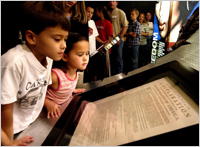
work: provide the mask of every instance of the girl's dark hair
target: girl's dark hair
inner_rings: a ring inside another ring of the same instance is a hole
[[[73,49],[73,45],[78,42],[81,41],[87,41],[88,43],[88,39],[85,37],[77,33],[70,33],[68,38],[67,39],[67,43],[66,41],[67,47],[68,48],[66,48],[64,53],[67,54]],[[62,59],[59,61],[54,61],[53,64],[53,68],[57,68],[62,69],[63,67],[66,68],[66,61],[65,63]]]
[[[105,19],[109,20],[111,23],[110,17],[108,15],[106,6],[102,5],[98,6],[95,8],[99,10],[97,11],[102,11],[103,14]]]
[[[22,36],[25,41],[25,32],[28,30],[30,30],[36,34],[38,34],[48,27],[54,27],[59,26],[63,29],[67,31],[70,31],[71,25],[70,21],[68,19],[65,15],[62,10],[55,6],[53,4],[51,1],[27,1],[23,3],[22,8],[22,17],[21,22],[22,22],[21,26]]]
[[[64,53],[66,54],[70,53],[69,52],[73,47],[73,46],[76,42],[83,41],[87,41],[89,40],[85,37],[77,33],[69,33],[69,37],[67,39],[67,48],[66,48]]]

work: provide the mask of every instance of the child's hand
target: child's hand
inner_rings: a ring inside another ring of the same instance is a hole
[[[35,141],[34,140],[32,136],[23,136],[25,137],[21,137],[20,139],[12,141],[10,144],[10,146],[28,146],[31,142]]]
[[[81,93],[85,92],[85,89],[76,89],[72,92],[75,93]]]
[[[133,35],[134,33],[133,32],[129,32],[129,35]]]
[[[54,102],[50,100],[49,99],[48,104],[45,105],[45,106],[47,110],[47,116],[48,120],[50,117],[54,118],[58,118],[56,117],[60,116],[60,109],[59,111],[60,106],[61,105],[59,105]]]

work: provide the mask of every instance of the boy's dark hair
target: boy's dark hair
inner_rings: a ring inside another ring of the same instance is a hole
[[[67,39],[67,43],[66,41],[67,47],[68,48],[66,48],[64,53],[67,54],[73,49],[74,44],[80,41],[87,41],[88,43],[88,39],[85,37],[77,33],[70,33],[68,38]],[[59,61],[54,61],[53,64],[53,68],[57,68],[61,69],[66,68],[66,61],[65,63],[62,59]]]
[[[26,1],[28,2],[24,2],[22,6],[22,15],[21,26],[22,36],[25,41],[25,32],[28,30],[30,30],[36,34],[38,34],[48,27],[54,27],[59,26],[63,29],[67,31],[70,31],[71,25],[70,21],[68,19],[65,15],[64,12],[57,7],[53,5],[54,4],[50,1]]]

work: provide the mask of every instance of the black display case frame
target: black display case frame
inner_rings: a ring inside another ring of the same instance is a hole
[[[199,105],[199,71],[196,70],[186,65],[184,65],[177,61],[173,61],[150,69],[134,75],[128,77],[114,82],[101,87],[96,88],[79,95],[75,95],[73,99],[69,105],[65,110],[45,140],[42,145],[45,146],[49,146],[56,145],[60,146],[65,145],[69,145],[72,136],[74,132],[79,119],[82,113],[79,111],[83,101],[87,101],[92,102],[130,89],[146,84],[153,81],[167,76],[187,94],[193,101]],[[135,146],[158,146],[156,145],[163,146],[174,145],[184,146],[188,145],[193,146],[199,146],[199,124],[173,131],[138,141],[128,143],[122,145]],[[76,115],[76,121],[74,119]]]

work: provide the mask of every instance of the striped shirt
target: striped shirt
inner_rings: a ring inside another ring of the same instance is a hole
[[[59,86],[57,90],[52,90],[54,89],[48,88],[47,91],[46,98],[48,98],[58,104],[62,104],[63,103],[72,97],[72,94],[76,86],[78,78],[78,74],[76,72],[76,78],[73,80],[69,79],[69,78],[62,70],[55,68],[56,69],[52,69],[52,73],[53,71],[57,76],[59,80]]]
[[[132,37],[128,37],[127,39],[128,47],[132,47],[136,45],[140,45],[141,31],[141,25],[140,24],[137,20],[134,22],[129,23],[127,33],[132,32],[138,35],[134,38]]]
[[[149,32],[149,28],[147,24],[146,23],[142,23],[144,24],[141,24],[141,32],[145,33]],[[142,35],[141,34],[140,45],[146,45],[147,43],[147,37],[144,36]]]

